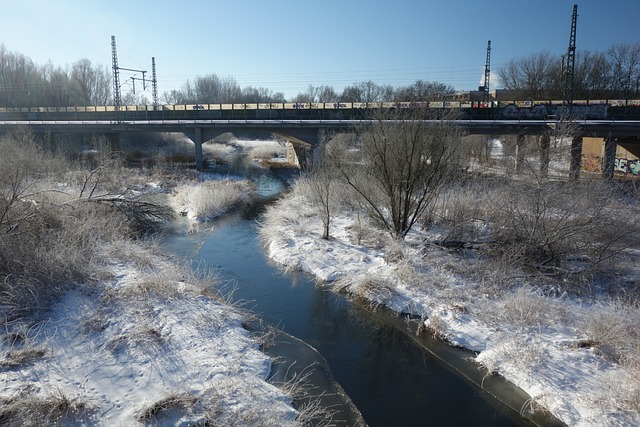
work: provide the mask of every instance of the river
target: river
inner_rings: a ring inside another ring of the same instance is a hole
[[[294,363],[298,370],[314,364],[318,374],[311,382],[315,384],[317,393],[333,384],[326,393],[343,397],[342,388],[360,412],[369,426],[421,426],[425,425],[504,426],[531,425],[529,421],[476,385],[483,375],[467,359],[469,354],[437,342],[432,349],[408,332],[402,319],[384,312],[372,312],[360,305],[317,286],[314,278],[301,272],[285,273],[267,257],[258,237],[259,212],[262,202],[242,213],[234,214],[208,224],[201,225],[196,233],[187,233],[187,220],[181,220],[162,239],[169,251],[192,261],[195,269],[205,265],[216,271],[224,286],[233,290],[233,299],[257,315],[265,322],[313,347],[316,352],[284,334],[274,340],[279,344],[268,351],[283,354],[288,368]],[[357,425],[359,416],[348,404],[348,398],[329,401],[336,413],[333,421],[338,425]],[[267,201],[283,185],[271,175],[263,175],[257,180],[259,191]],[[504,383],[498,387],[510,387]]]

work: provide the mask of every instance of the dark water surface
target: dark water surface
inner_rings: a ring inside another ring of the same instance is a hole
[[[314,347],[327,362],[330,372],[354,403],[369,426],[502,426],[531,425],[515,411],[500,403],[422,347],[398,325],[378,313],[371,313],[365,309],[317,286],[310,276],[297,272],[285,274],[267,258],[257,236],[258,225],[253,214],[248,213],[250,220],[240,214],[202,227],[198,233],[186,235],[186,224],[178,225],[177,229],[163,238],[169,251],[193,260],[194,266],[201,267],[204,263],[218,272],[223,282],[235,288],[234,301],[246,300],[245,307],[257,314],[266,322]],[[353,425],[358,422],[353,417],[345,416],[345,422],[338,425]],[[287,359],[296,356],[288,354]]]

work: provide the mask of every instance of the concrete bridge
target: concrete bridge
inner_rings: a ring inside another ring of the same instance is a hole
[[[27,126],[37,132],[66,133],[97,133],[119,137],[122,133],[145,132],[182,132],[194,142],[195,150],[196,168],[203,169],[202,144],[224,133],[270,132],[287,140],[296,149],[296,153],[301,156],[319,142],[322,131],[344,131],[376,121],[368,119],[247,119],[241,120],[201,119],[150,120],[141,119],[127,120],[127,115],[123,114],[118,121],[112,120],[90,120],[87,116],[81,119],[47,120],[46,114],[38,114],[39,118],[32,116],[25,120],[0,120],[0,132],[6,131],[22,126]],[[591,120],[584,119],[570,122],[578,134],[573,138],[571,172],[575,177],[579,172],[583,137],[598,137],[606,140],[605,148],[604,175],[613,175],[613,166],[617,144],[640,146],[640,120],[617,120],[613,119]],[[518,135],[518,146],[524,143],[525,135],[542,135],[541,152],[541,164],[548,164],[549,134],[562,123],[557,120],[529,120],[525,119],[509,120],[492,120],[458,119],[425,121],[437,123],[448,122],[460,127],[469,134],[492,135]],[[517,151],[517,163],[524,160],[523,150]]]

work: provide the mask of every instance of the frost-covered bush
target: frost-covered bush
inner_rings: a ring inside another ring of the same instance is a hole
[[[84,180],[68,181],[61,187],[59,181],[68,177],[64,169],[72,166],[63,159],[48,152],[28,133],[21,133],[4,136],[0,141],[0,259],[0,313],[13,316],[27,313],[37,307],[46,307],[46,300],[68,288],[73,284],[98,278],[94,257],[99,245],[129,237],[133,230],[123,221],[122,212],[112,204],[97,203],[97,194],[104,195],[103,181],[97,179],[102,172],[84,171]]]
[[[472,248],[486,260],[493,260],[492,270],[507,272],[517,268],[529,275],[564,278],[565,289],[580,291],[587,289],[593,278],[604,272],[621,272],[623,267],[615,262],[635,243],[633,236],[640,232],[638,209],[631,197],[627,197],[618,184],[602,180],[560,181],[541,179],[513,179],[506,177],[489,177],[457,183],[450,183],[440,196],[433,210],[424,220],[438,244],[455,248]]]
[[[286,150],[284,146],[276,143],[270,143],[266,142],[256,146],[251,149],[248,154],[248,158],[255,159],[269,160],[274,158],[281,157],[286,155]]]
[[[640,347],[640,332],[637,327],[640,322],[640,309],[637,305],[633,305],[616,300],[595,305],[592,309],[588,318],[585,323],[586,344],[598,348],[610,357],[625,362],[629,362],[640,367],[640,358],[637,354]]]
[[[571,260],[581,258],[589,269],[594,267],[626,247],[630,242],[627,237],[631,231],[638,229],[632,220],[634,208],[630,205],[625,208],[631,214],[622,219],[617,208],[619,194],[613,185],[603,181],[565,182],[513,182],[498,191],[493,191],[489,198],[492,208],[490,216],[496,242],[494,249],[512,261],[552,272],[572,270]]]
[[[565,302],[561,299],[544,296],[539,290],[523,286],[511,291],[505,292],[498,298],[479,301],[476,306],[476,314],[486,322],[492,326],[509,325],[518,329],[537,328],[551,326],[565,320]]]
[[[484,203],[488,189],[493,183],[489,180],[476,180],[474,181],[452,181],[445,187],[434,204],[432,210],[428,211],[424,219],[425,225],[429,227],[439,226],[442,231],[442,241],[448,242],[455,241],[475,242],[486,237],[488,229],[486,221],[488,206]]]
[[[205,221],[218,217],[239,206],[247,200],[252,190],[251,184],[247,181],[221,180],[223,181],[208,181],[201,183],[191,183],[179,186],[174,190],[173,201],[174,206],[177,211],[182,214],[199,221]]]
[[[231,145],[218,143],[205,143],[202,147],[205,154],[209,157],[211,157],[217,161],[226,161],[228,157],[237,151],[237,147]]]

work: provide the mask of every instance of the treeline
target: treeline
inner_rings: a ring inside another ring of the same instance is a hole
[[[418,80],[410,86],[395,88],[390,85],[379,85],[372,81],[358,82],[346,87],[340,92],[327,85],[317,86],[309,85],[307,90],[298,94],[288,101],[301,103],[316,102],[359,102],[398,101],[440,100],[453,96],[455,88],[441,83]],[[273,92],[266,88],[240,87],[233,77],[221,78],[214,74],[203,77],[197,77],[193,82],[189,81],[179,90],[174,90],[164,95],[165,101],[170,104],[220,103],[287,102],[282,92]]]
[[[315,87],[310,84],[305,92],[300,93],[293,98],[291,102],[369,102],[392,101],[418,101],[441,100],[450,98],[455,94],[455,90],[452,86],[437,82],[433,82],[418,80],[411,85],[396,88],[391,85],[380,85],[371,81],[357,82],[344,88],[340,93],[336,91],[330,86],[321,86]]]
[[[640,41],[629,44],[619,44],[611,47],[605,52],[596,52],[577,50],[574,72],[574,99],[640,99]],[[556,56],[547,51],[541,51],[522,58],[512,59],[499,69],[498,74],[503,88],[514,92],[514,97],[518,99],[562,99],[564,84],[564,75],[566,67],[563,63],[563,57]]]
[[[251,86],[241,87],[233,77],[228,77],[222,78],[214,74],[195,78],[193,82],[188,79],[181,89],[163,93],[163,100],[168,104],[188,104],[211,103],[246,103],[269,102],[285,102],[284,94],[280,92],[273,92],[267,88],[261,87],[256,88]]]
[[[113,103],[111,69],[104,66],[92,64],[89,59],[81,59],[67,67],[55,66],[50,62],[44,65],[38,65],[22,54],[7,51],[4,45],[0,45],[0,107],[45,106],[109,105]],[[240,86],[233,77],[220,77],[213,74],[186,81],[181,89],[164,92],[161,101],[170,104],[282,102],[353,102],[445,100],[450,98],[456,93],[452,86],[437,82],[418,80],[411,85],[399,87],[378,84],[372,81],[357,82],[339,91],[329,85],[309,86],[306,90],[287,100],[282,92],[276,92],[264,87]],[[612,46],[605,52],[577,51],[574,75],[574,99],[640,99],[640,42]],[[513,92],[511,98],[518,99],[562,99],[566,68],[562,58],[545,51],[509,61],[498,70],[501,88]],[[144,95],[128,92],[122,98],[123,104],[148,104],[149,100]]]
[[[25,55],[8,51],[4,45],[0,45],[0,107],[107,105],[113,104],[111,69],[104,66],[92,64],[88,59],[82,59],[67,67],[55,66],[50,62],[43,66],[38,65]],[[454,95],[454,87],[436,82],[428,82],[420,80],[409,86],[396,88],[390,85],[380,85],[370,81],[358,82],[346,87],[340,93],[330,86],[308,86],[307,90],[287,100],[282,92],[276,92],[264,87],[240,86],[233,77],[219,77],[215,73],[187,81],[180,89],[164,92],[160,101],[169,104],[225,103],[289,102],[367,102],[400,100],[410,101],[443,99]],[[149,100],[142,94],[125,93],[122,97],[122,104],[148,104]]]
[[[112,100],[112,79],[110,70],[104,67],[92,64],[89,59],[81,59],[67,67],[55,66],[50,62],[44,65],[38,65],[23,54],[10,52],[4,46],[0,45],[0,107],[50,106],[107,105]]]

